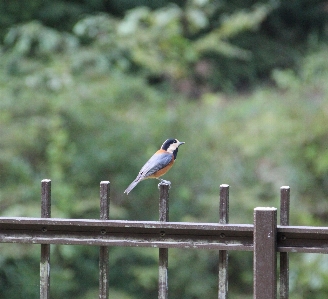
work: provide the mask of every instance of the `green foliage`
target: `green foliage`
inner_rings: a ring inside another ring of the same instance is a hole
[[[49,56],[55,52],[61,52],[72,51],[76,49],[78,42],[77,38],[67,33],[61,34],[55,30],[44,27],[39,23],[34,21],[24,25],[18,25],[10,29],[6,35],[4,43],[7,48],[10,48],[14,55],[33,56]]]
[[[103,1],[97,0],[84,1],[54,0],[33,0],[29,1],[11,0],[13,1],[0,0],[0,41],[6,33],[7,29],[15,25],[32,21],[32,20],[36,20],[50,27],[63,31],[68,31],[80,19],[83,14],[103,11],[106,9]]]
[[[322,0],[294,0],[290,1],[280,1],[279,4],[271,14],[263,25],[263,30],[270,35],[283,42],[295,46],[295,42],[306,41],[309,37],[326,40],[326,32],[325,28],[327,21],[327,14],[325,10],[326,1]]]
[[[306,55],[296,72],[289,46],[282,47],[256,29],[271,13],[272,6],[247,6],[241,11],[229,8],[225,18],[217,18],[222,11],[210,1],[188,1],[183,8],[173,5],[154,11],[140,7],[128,13],[121,20],[102,13],[85,17],[75,24],[71,34],[61,33],[33,21],[12,27],[5,36],[0,63],[0,198],[1,216],[40,216],[40,179],[52,178],[52,217],[99,218],[99,181],[111,180],[111,219],[158,220],[157,183],[152,180],[141,182],[127,198],[123,192],[143,164],[167,137],[176,137],[187,143],[179,152],[176,164],[166,177],[173,183],[170,192],[170,221],[217,222],[219,185],[224,182],[231,185],[230,219],[232,223],[252,223],[253,208],[257,206],[278,206],[279,186],[290,185],[292,189],[291,225],[327,225],[328,217],[326,206],[328,174],[327,125],[328,69],[326,44]],[[97,295],[98,248],[85,246],[52,246],[52,298],[90,298]],[[110,248],[110,276],[111,294],[119,299],[157,297],[157,250],[140,248]],[[217,252],[170,250],[170,297],[178,299],[216,297]],[[0,298],[34,298],[38,296],[39,254],[36,246],[1,244],[0,275]],[[291,264],[291,298],[326,298],[327,290],[324,284],[327,268],[325,256],[294,255]],[[252,254],[232,252],[230,262],[230,293],[235,298],[252,298]],[[275,87],[262,86],[247,94],[223,94],[205,86],[213,84],[216,90],[229,89],[267,71]],[[197,101],[192,101],[176,91],[181,83],[195,83],[194,76],[202,81]],[[152,76],[164,76],[166,85],[150,84]],[[266,59],[273,51],[279,53],[270,60]],[[243,6],[245,2],[233,1],[236,7]]]
[[[176,5],[172,5],[153,11],[146,7],[142,7],[129,11],[122,20],[117,20],[109,16],[104,15],[87,17],[76,24],[73,31],[85,42],[92,41],[98,46],[100,51],[106,51],[106,58],[115,56],[122,65],[129,66],[136,65],[142,72],[146,72],[149,76],[162,77],[174,80],[181,79],[195,75],[194,64],[200,59],[213,53],[240,60],[249,59],[251,53],[233,45],[229,40],[236,35],[249,30],[254,30],[268,14],[273,7],[266,5],[258,6],[249,11],[239,11],[230,15],[225,15],[220,24],[210,31],[208,29],[211,25],[210,21],[214,10],[209,9],[214,6],[211,1],[189,1],[183,9]],[[212,70],[212,75],[218,72]],[[111,53],[107,52],[110,47]]]
[[[327,19],[323,0],[311,1],[307,0],[295,1],[213,1],[209,0],[169,1],[164,0],[152,1],[137,1],[133,0],[104,2],[99,0],[87,1],[48,1],[33,0],[28,2],[0,0],[0,24],[3,28],[0,32],[1,40],[14,25],[35,21],[62,31],[75,31],[83,43],[96,39],[103,46],[98,49],[99,64],[117,64],[124,69],[136,71],[135,66],[148,74],[149,80],[154,82],[163,81],[166,86],[173,83],[173,87],[197,98],[205,89],[230,91],[256,85],[258,81],[268,80],[273,69],[278,68],[297,68],[302,56],[309,45],[315,45],[326,37],[325,26]],[[55,45],[66,47],[75,45],[76,40],[69,34],[60,38],[53,32],[39,28],[43,38],[35,42],[48,52],[53,50]],[[22,51],[32,38],[26,38],[15,46]],[[115,20],[114,16],[123,17]]]

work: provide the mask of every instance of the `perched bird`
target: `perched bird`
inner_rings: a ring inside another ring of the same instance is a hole
[[[159,150],[151,157],[141,169],[135,180],[132,182],[124,192],[124,193],[128,194],[139,182],[146,179],[153,178],[159,179],[163,175],[171,168],[177,156],[178,151],[178,147],[186,142],[180,142],[176,139],[167,139],[163,144]]]

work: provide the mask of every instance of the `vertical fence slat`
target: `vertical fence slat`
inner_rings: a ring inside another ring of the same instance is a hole
[[[99,251],[99,299],[107,299],[109,294],[109,258],[108,260],[109,248],[106,246],[100,246]],[[109,220],[110,195],[110,181],[102,181],[100,184],[100,220]],[[105,229],[100,233],[106,234]]]
[[[40,270],[40,299],[50,299],[50,244],[42,244],[41,247]],[[47,179],[41,180],[41,218],[51,218],[51,180]],[[46,228],[43,229],[46,230]]]
[[[218,299],[226,299],[228,292],[228,251],[224,250],[219,250],[219,266],[218,289]],[[220,187],[220,195],[219,224],[227,224],[229,221],[229,185],[223,184]]]
[[[254,211],[254,299],[276,299],[277,293],[277,256],[276,252],[277,242],[276,238],[277,222],[277,208],[255,208]]]
[[[289,297],[289,256],[287,252],[281,252],[280,255],[280,298],[283,299],[288,299]],[[288,226],[289,224],[290,199],[290,187],[288,186],[284,186],[280,188],[280,225]]]
[[[159,248],[159,271],[158,294],[158,299],[168,299],[168,248]],[[169,185],[162,181],[159,185],[160,192],[159,203],[159,221],[165,222],[169,221]],[[160,234],[164,236],[166,231],[162,231]]]

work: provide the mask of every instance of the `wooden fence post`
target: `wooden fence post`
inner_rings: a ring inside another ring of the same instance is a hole
[[[41,248],[40,271],[40,299],[50,299],[50,244],[41,244]],[[47,179],[41,180],[41,218],[51,218],[51,180]],[[46,232],[48,228],[44,227],[41,232]]]
[[[254,299],[276,299],[277,295],[277,239],[276,235],[277,229],[277,208],[255,208],[254,211]]]
[[[158,299],[168,299],[168,248],[159,248],[159,271],[158,294]],[[159,202],[159,221],[164,222],[169,221],[169,191],[170,185],[164,181],[159,184],[160,193]],[[160,231],[161,236],[165,236],[165,231]]]
[[[109,282],[108,284],[109,276],[109,258],[108,260],[109,248],[106,246],[100,246],[99,251],[99,299],[108,299],[109,291]],[[100,184],[100,220],[109,220],[110,195],[110,181],[102,181]],[[100,234],[106,234],[106,230],[102,230]]]
[[[280,252],[280,299],[288,299],[289,297],[289,259],[288,252]],[[288,186],[282,186],[280,189],[280,225],[287,226],[289,225],[290,197],[290,187]]]
[[[219,266],[218,289],[218,299],[226,299],[228,294],[228,251],[224,250],[219,250]],[[227,224],[229,221],[229,185],[223,184],[220,187],[220,195],[219,224]],[[221,236],[224,237],[226,236]]]

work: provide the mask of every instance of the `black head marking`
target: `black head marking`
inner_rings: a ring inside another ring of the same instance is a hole
[[[175,160],[176,159],[178,151],[178,147],[173,151],[174,159]]]
[[[170,145],[177,142],[177,141],[178,140],[174,139],[170,138],[172,139],[167,139],[163,144],[161,147],[161,149],[166,150],[168,149]]]
[[[182,144],[184,144],[184,142],[180,142],[176,139],[167,139],[163,144],[161,148],[162,149],[169,152],[173,154],[174,158],[175,159],[176,159],[178,151],[178,147]]]

